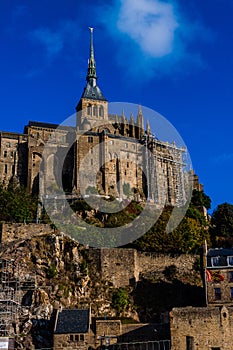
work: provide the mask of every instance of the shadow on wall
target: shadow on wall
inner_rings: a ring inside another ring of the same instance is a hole
[[[161,318],[163,312],[170,311],[174,307],[197,306],[205,306],[205,299],[204,288],[189,284],[190,283],[185,284],[177,279],[174,279],[171,283],[163,281],[156,282],[154,283],[147,280],[143,280],[139,281],[133,295],[135,305],[138,305],[137,311],[141,322],[149,322],[161,323]]]

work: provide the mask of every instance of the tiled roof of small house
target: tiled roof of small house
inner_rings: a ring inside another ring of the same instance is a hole
[[[57,334],[78,333],[87,333],[89,329],[89,309],[63,309],[60,313],[59,311],[58,318],[56,328],[54,333]]]

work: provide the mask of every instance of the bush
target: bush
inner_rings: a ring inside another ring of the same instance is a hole
[[[112,296],[112,307],[116,310],[118,315],[125,309],[128,307],[129,303],[129,298],[126,290],[122,288],[120,288],[114,292]]]
[[[49,268],[48,267],[46,274],[48,276],[46,277],[50,279],[56,277],[57,273],[57,270],[55,264],[52,263]]]
[[[169,280],[171,280],[175,278],[177,273],[177,269],[176,265],[172,264],[172,265],[166,267],[163,272],[164,276]]]

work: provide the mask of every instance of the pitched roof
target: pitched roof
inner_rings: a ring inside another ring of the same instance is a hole
[[[207,256],[212,257],[222,256],[224,257],[229,256],[233,256],[233,248],[212,248],[208,250],[207,255]]]
[[[63,309],[60,313],[59,311],[58,318],[56,328],[54,333],[57,334],[78,333],[87,333],[89,329],[89,309]]]
[[[90,82],[88,82],[81,97],[81,98],[85,98],[97,100],[101,100],[106,101],[106,100],[103,94],[98,86],[98,85],[93,84]]]

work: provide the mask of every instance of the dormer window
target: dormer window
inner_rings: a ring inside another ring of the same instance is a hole
[[[220,257],[219,256],[217,257],[212,257],[211,259],[212,265],[213,267],[218,266],[220,266]]]

